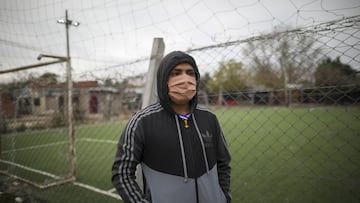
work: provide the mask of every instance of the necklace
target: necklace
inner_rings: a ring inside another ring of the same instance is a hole
[[[183,119],[184,123],[184,127],[187,128],[189,128],[188,120],[191,114],[192,113],[183,114],[179,114],[178,112],[178,116],[182,119]]]

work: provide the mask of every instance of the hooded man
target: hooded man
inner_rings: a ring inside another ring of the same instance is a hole
[[[163,203],[231,203],[230,186],[230,156],[226,142],[215,114],[197,104],[197,92],[200,76],[195,60],[189,55],[180,51],[174,51],[165,56],[162,60],[157,73],[157,89],[159,101],[137,112],[128,122],[120,138],[114,163],[112,167],[112,182],[125,203],[138,203],[142,202]],[[141,164],[144,176],[145,187],[144,194],[135,181],[135,173],[137,164]]]

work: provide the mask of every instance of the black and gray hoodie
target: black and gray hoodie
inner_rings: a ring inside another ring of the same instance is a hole
[[[188,121],[189,127],[185,128],[184,122],[172,109],[169,102],[167,80],[171,70],[178,64],[185,63],[191,64],[197,74],[197,84],[200,80],[197,65],[192,57],[180,51],[176,51],[166,55],[160,64],[157,76],[157,86],[159,101],[136,113],[130,120],[124,130],[118,143],[116,156],[112,169],[112,182],[125,203],[138,203],[142,202],[163,203],[220,203],[231,202],[230,187],[230,154],[218,121],[215,115],[206,109],[197,105],[197,94],[191,102],[191,115]],[[146,184],[146,194],[142,193],[135,180],[135,173],[137,164],[141,164]]]

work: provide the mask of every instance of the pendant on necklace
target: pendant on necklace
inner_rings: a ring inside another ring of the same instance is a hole
[[[186,128],[189,128],[188,121],[189,120],[184,119],[184,125],[185,123],[184,127]]]

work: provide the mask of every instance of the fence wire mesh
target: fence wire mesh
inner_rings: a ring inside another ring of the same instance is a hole
[[[220,122],[231,152],[232,160],[231,189],[234,202],[360,202],[360,83],[359,68],[360,42],[359,15],[292,30],[276,30],[272,33],[209,46],[185,50],[195,58],[200,69],[201,79],[198,95],[201,103],[215,112]],[[95,70],[90,73],[96,79],[73,82],[72,98],[75,123],[76,180],[67,181],[70,176],[71,164],[66,108],[66,91],[64,67],[46,67],[50,74],[37,75],[30,71],[19,71],[16,76],[27,76],[1,85],[1,108],[0,127],[1,135],[0,184],[1,198],[19,198],[27,202],[117,202],[121,201],[111,183],[111,168],[118,139],[129,117],[141,107],[141,99],[149,58],[142,58],[131,62],[99,69],[113,71],[110,77],[103,77]],[[51,72],[61,73],[54,76]]]
[[[203,72],[203,83],[201,95],[202,101],[217,113],[230,146],[232,157],[232,189],[235,202],[359,202],[358,188],[359,184],[359,115],[359,78],[358,71],[349,67],[359,67],[358,52],[360,34],[357,26],[345,27],[343,21],[337,21],[304,30],[295,30],[284,32],[276,32],[269,35],[188,51],[199,60],[200,68]],[[329,59],[330,55],[341,56],[343,62],[338,59]],[[346,75],[340,70],[353,69]],[[330,44],[338,44],[335,48]]]

